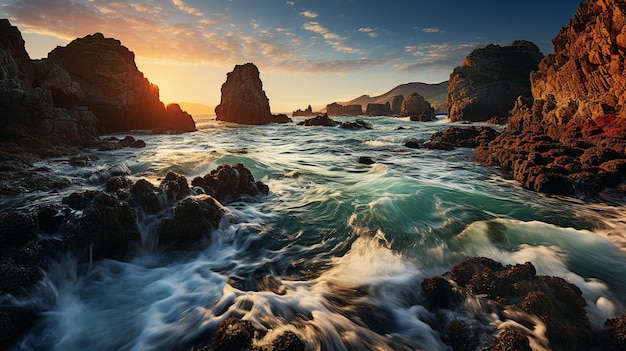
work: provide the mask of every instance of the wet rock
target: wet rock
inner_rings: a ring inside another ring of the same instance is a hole
[[[325,114],[323,115],[319,115],[315,117],[307,119],[297,124],[299,125],[310,126],[324,126],[333,127],[338,125],[342,123],[338,122],[337,122],[332,119],[327,115],[329,114]]]
[[[80,258],[84,260],[107,258],[113,258],[117,255],[123,255],[127,252],[128,246],[132,243],[140,242],[141,238],[137,226],[135,213],[128,203],[120,201],[113,196],[102,192],[88,194],[85,198],[91,198],[81,212],[75,213],[72,218],[67,221],[64,233],[65,244]]]
[[[184,176],[170,171],[162,181],[159,187],[166,196],[171,201],[179,200],[189,195],[190,191],[189,186],[187,180]]]
[[[163,220],[159,225],[157,231],[160,245],[173,246],[179,246],[194,243],[204,239],[210,238],[211,233],[219,224],[223,215],[226,211],[222,205],[210,195],[203,194],[186,198],[176,205],[171,216]]]
[[[450,151],[455,149],[453,148],[455,148],[453,144],[448,142],[438,141],[434,140],[430,140],[422,144],[422,148],[436,150]]]
[[[365,156],[360,156],[358,160],[358,163],[368,165],[374,164],[375,162],[371,157]]]
[[[487,350],[491,351],[534,351],[530,346],[528,338],[516,331],[511,329],[506,329],[503,333],[499,335],[495,344]]]
[[[250,170],[242,164],[239,163],[234,165],[223,164],[203,177],[197,177],[192,181],[192,185],[201,187],[206,193],[211,195],[222,203],[228,203],[236,200],[248,198],[259,195],[267,195],[270,189],[263,182],[255,180]]]
[[[0,349],[7,349],[15,343],[23,333],[24,333],[35,323],[37,316],[37,311],[28,308],[6,307],[0,307]]]
[[[373,125],[372,124],[361,119],[355,119],[357,120],[342,123],[340,128],[356,130],[359,129],[373,129]]]
[[[585,309],[586,303],[579,288],[558,277],[544,276],[537,276],[534,266],[528,263],[506,266],[487,258],[474,258],[464,261],[443,275],[453,281],[461,289],[457,292],[465,292],[472,296],[480,296],[496,303],[487,304],[493,309],[488,313],[501,313],[496,310],[506,308],[517,308],[531,315],[537,316],[547,327],[546,335],[553,350],[589,350],[594,339]],[[454,301],[454,293],[446,279],[435,277],[424,281],[423,290],[431,309],[450,308],[458,305],[449,301]],[[506,329],[497,336],[493,350],[527,349],[527,337],[518,335]],[[523,319],[517,323],[528,324],[531,320]]]
[[[109,178],[105,183],[105,188],[106,192],[116,192],[119,190],[124,189],[129,187],[133,184],[132,180],[131,180],[125,176],[116,176]]]
[[[469,127],[452,127],[440,132],[434,133],[430,138],[431,141],[435,141],[446,142],[458,147],[462,147],[475,148],[483,144],[487,144],[498,136],[500,134],[492,128],[486,127],[481,127],[477,128],[474,126]]]
[[[404,146],[408,148],[418,149],[422,147],[421,143],[419,141],[415,140],[409,140],[405,142]]]
[[[130,191],[133,197],[133,201],[138,204],[141,208],[149,214],[156,214],[162,209],[163,205],[163,200],[160,189],[156,187],[146,180],[145,179],[141,179],[131,186]]]
[[[211,342],[210,347],[202,350],[210,351],[242,351],[249,350],[252,344],[255,332],[255,329],[250,321],[239,319],[233,317],[220,322]]]
[[[272,351],[305,351],[305,343],[294,333],[290,331],[286,331],[277,337],[272,343]]]
[[[443,309],[453,309],[459,306],[464,298],[452,285],[449,281],[439,276],[435,276],[435,277],[424,279],[422,283],[422,290],[427,303],[434,308]]]
[[[605,322],[606,329],[604,333],[604,346],[607,348],[605,349],[611,351],[626,350],[626,315],[623,315],[617,318],[609,319]]]

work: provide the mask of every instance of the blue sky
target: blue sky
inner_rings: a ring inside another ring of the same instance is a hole
[[[472,49],[492,43],[505,45],[519,39],[534,41],[546,55],[552,51],[551,40],[575,13],[579,1],[568,0],[486,1],[435,1],[277,0],[154,0],[132,1],[92,0],[9,0],[0,6],[0,17],[7,18],[23,32],[31,58],[45,57],[56,45],[65,45],[73,39],[97,32],[116,38],[135,53],[138,66],[148,79],[160,87],[162,100],[169,102],[184,101],[199,102],[214,106],[219,103],[221,85],[234,65],[253,62],[258,66],[273,112],[289,112],[310,104],[315,107],[336,101],[348,100],[363,94],[379,95],[399,84],[416,81],[435,83],[447,80],[450,73]]]

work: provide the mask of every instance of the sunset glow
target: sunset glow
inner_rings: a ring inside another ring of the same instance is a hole
[[[518,4],[484,1],[467,8],[467,2],[388,1],[384,4],[347,1],[233,1],[155,0],[133,1],[91,0],[18,0],[0,6],[0,16],[7,18],[23,32],[31,58],[42,58],[57,45],[65,45],[73,39],[97,32],[118,39],[135,54],[138,67],[149,80],[160,87],[162,101],[168,102],[190,101],[214,106],[219,103],[221,86],[227,73],[237,64],[253,62],[258,66],[273,112],[288,112],[308,105],[321,106],[334,101],[348,100],[363,94],[381,94],[399,84],[416,81],[434,83],[447,80],[450,72],[473,49],[490,43],[507,44],[519,38],[534,41],[545,54],[551,52],[551,39],[575,12],[578,1],[573,0],[545,3],[537,0]]]

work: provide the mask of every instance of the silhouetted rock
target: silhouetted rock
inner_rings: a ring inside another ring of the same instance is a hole
[[[358,163],[363,164],[370,165],[375,163],[375,162],[371,157],[365,156],[360,156],[358,160]]]
[[[373,129],[373,125],[372,124],[361,119],[357,119],[355,120],[342,123],[340,127],[346,129],[354,129],[352,130],[361,129]]]
[[[392,114],[391,107],[389,102],[387,102],[383,104],[379,103],[369,103],[367,106],[365,113],[368,116],[391,116]]]
[[[295,117],[301,116],[308,117],[315,116],[320,113],[314,112],[313,113],[312,109],[311,105],[307,105],[309,106],[304,110],[301,110],[299,109],[295,111],[292,112],[292,116]]]
[[[332,116],[358,116],[363,114],[362,106],[357,104],[345,105],[345,106],[337,103],[333,103],[326,106],[327,115]]]
[[[527,41],[514,41],[510,46],[489,45],[483,48],[472,51],[466,58],[462,66],[456,67],[450,76],[447,100],[449,118],[453,121],[485,121],[493,117],[508,116],[516,101],[518,96],[531,97],[530,82],[530,72],[536,69],[543,56],[536,45]]]
[[[18,28],[11,25],[8,19],[0,19],[0,63],[3,67],[0,71],[0,81],[12,81],[17,84],[19,88],[26,89],[32,88],[32,84],[34,79],[34,71],[32,62],[25,48],[25,42]]]
[[[411,120],[415,120],[412,116],[420,116],[422,117],[416,120],[421,121],[430,121],[435,120],[435,112],[428,101],[427,101],[420,95],[416,91],[405,98],[402,103],[400,112],[399,116],[404,117],[411,116]]]
[[[328,114],[323,114],[325,115],[319,115],[315,117],[308,119],[305,120],[299,123],[298,124],[298,125],[309,126],[324,126],[333,127],[338,125],[342,123],[335,121],[328,116]]]
[[[266,95],[263,89],[258,68],[253,63],[247,63],[243,65],[236,65],[232,72],[228,72],[226,82],[222,85],[221,92],[221,102],[215,109],[217,120],[241,124],[260,125],[283,122],[285,120],[273,118],[270,112],[269,100]]]

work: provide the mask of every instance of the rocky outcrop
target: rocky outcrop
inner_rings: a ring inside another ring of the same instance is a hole
[[[434,108],[432,108],[429,102],[425,100],[423,96],[419,95],[416,91],[405,98],[402,102],[399,117],[420,116],[419,121],[430,121],[435,120],[435,113]]]
[[[455,350],[475,349],[480,343],[485,333],[494,332],[480,323],[485,323],[476,307],[483,306],[485,315],[496,316],[499,321],[505,323],[496,335],[495,344],[488,350],[530,350],[529,339],[541,344],[542,340],[530,331],[544,328],[551,350],[588,350],[593,348],[594,337],[585,309],[586,303],[579,288],[558,277],[536,275],[535,267],[529,262],[522,264],[504,266],[488,258],[472,258],[454,267],[443,275],[425,279],[421,284],[427,308],[437,314],[436,320],[447,320],[438,326],[447,337],[445,341]],[[470,307],[474,321],[450,318],[450,311],[464,311]],[[515,325],[524,325],[526,328],[516,328]]]
[[[2,68],[0,70],[0,81],[12,81],[21,88],[25,89],[32,88],[32,84],[34,79],[34,71],[31,59],[25,49],[25,43],[20,32],[17,27],[12,26],[8,19],[0,19],[0,64]]]
[[[536,45],[527,41],[515,41],[510,46],[489,45],[484,48],[474,50],[465,59],[462,66],[455,68],[450,77],[448,88],[447,104],[449,118],[453,121],[485,121],[494,117],[508,116],[509,112],[513,107],[518,96],[531,97],[530,78],[530,72],[536,69],[543,56]]]
[[[236,65],[232,72],[228,72],[226,82],[222,85],[221,92],[221,102],[215,109],[217,120],[241,124],[258,125],[262,125],[272,123],[283,123],[284,119],[279,119],[272,115],[270,111],[269,101],[263,89],[258,68],[252,63],[247,63],[243,65]]]
[[[56,107],[87,106],[98,118],[99,132],[116,132],[142,129],[173,130],[187,132],[196,130],[192,117],[175,105],[166,108],[160,100],[158,87],[150,83],[137,68],[134,59],[134,54],[115,39],[105,37],[100,32],[73,41],[65,47],[58,47],[48,54],[48,58],[35,63],[36,85],[50,90]]]
[[[391,102],[391,106],[392,114],[398,116],[401,114],[402,104],[404,100],[404,96],[402,95],[396,95],[392,98]]]
[[[313,112],[312,109],[311,105],[307,105],[309,106],[304,110],[299,109],[295,111],[292,112],[292,117],[308,117],[315,116],[321,113],[317,112]]]
[[[385,102],[387,103],[369,103],[367,106],[365,113],[368,116],[391,116],[392,114],[391,107],[389,102]]]
[[[307,119],[306,120],[299,123],[298,124],[298,125],[309,126],[324,126],[333,127],[338,125],[342,122],[338,122],[332,119],[327,115],[329,114],[325,114],[323,115],[319,115],[315,117]]]
[[[333,103],[326,106],[326,113],[330,116],[356,116],[363,115],[363,111],[361,105],[356,104],[346,105],[345,106],[337,103]]]
[[[532,95],[535,100],[548,100],[552,95],[556,104],[553,109],[544,114],[542,119],[547,123],[567,123],[569,119],[593,119],[614,111],[621,118],[626,118],[626,4],[618,0],[590,0],[579,5],[577,12],[566,27],[562,28],[558,35],[553,41],[554,53],[547,56],[540,64],[538,70],[531,75]]]
[[[608,186],[617,186],[626,179],[626,173],[623,166],[626,162],[626,117],[623,106],[625,93],[624,88],[625,67],[626,7],[623,2],[610,0],[593,0],[580,5],[574,17],[553,41],[554,53],[543,58],[538,70],[531,75],[533,98],[521,98],[517,100],[505,132],[488,145],[477,148],[475,159],[484,164],[499,167],[508,172],[525,187],[536,191],[589,198]]]

